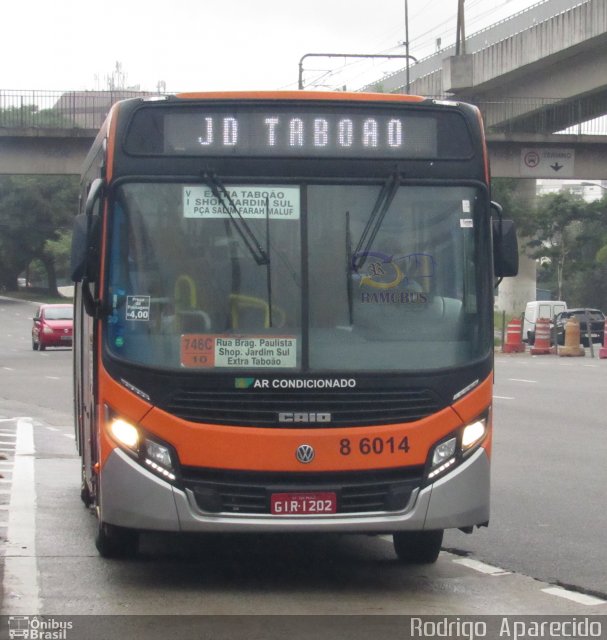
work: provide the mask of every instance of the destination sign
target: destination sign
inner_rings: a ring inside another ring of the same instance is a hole
[[[135,114],[126,138],[126,148],[130,153],[193,156],[382,158],[415,159],[465,158],[470,156],[472,147],[465,120],[456,112],[389,107],[384,108],[355,106],[327,108],[314,105],[307,109],[299,105],[290,108],[280,105],[263,107],[238,104],[231,107],[219,106],[143,108]]]

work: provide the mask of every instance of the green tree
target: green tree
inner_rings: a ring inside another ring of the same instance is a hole
[[[581,224],[581,231],[578,237],[579,250],[575,256],[576,260],[576,268],[571,278],[567,283],[566,291],[571,300],[571,305],[576,306],[596,308],[607,310],[607,197],[587,205],[587,215]]]
[[[71,128],[75,126],[73,120],[68,117],[66,118],[58,109],[41,109],[35,104],[27,104],[20,106],[14,106],[3,109],[0,109],[0,126],[4,127],[23,128],[33,127],[42,128]]]
[[[579,304],[579,280],[593,268],[594,259],[599,248],[596,244],[597,237],[598,211],[578,195],[565,191],[543,195],[538,198],[536,211],[527,219],[525,230],[528,237],[532,238],[527,244],[529,255],[540,262],[538,281],[547,284],[549,288],[555,288],[558,300],[566,299],[571,304]]]
[[[73,216],[77,207],[78,184],[76,177],[53,177],[1,176],[0,181],[0,286],[9,290],[16,290],[18,277],[33,260],[40,260],[46,271],[48,288],[51,294],[57,294],[57,272],[56,267],[59,256],[65,253],[65,236],[70,233]],[[56,243],[63,238],[59,245],[52,243]]]
[[[491,196],[492,200],[497,202],[503,207],[503,215],[505,219],[512,219],[516,224],[517,230],[524,229],[528,215],[528,211],[521,197],[517,192],[517,188],[519,180],[511,178],[494,178],[492,181],[492,192]]]

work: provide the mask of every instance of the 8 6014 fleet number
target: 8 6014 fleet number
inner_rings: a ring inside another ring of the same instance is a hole
[[[355,452],[363,455],[406,454],[410,451],[408,436],[405,436],[399,439],[394,437],[383,438],[385,437],[366,437],[358,439],[345,438],[340,440],[340,455],[347,456]]]

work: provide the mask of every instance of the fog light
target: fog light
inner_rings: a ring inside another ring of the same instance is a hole
[[[137,449],[139,441],[139,434],[136,428],[132,425],[124,420],[118,418],[111,421],[110,429],[112,436],[120,443],[133,450]]]
[[[145,440],[145,464],[159,475],[167,479],[172,480],[176,480],[171,455],[169,449],[165,446],[151,440]]]
[[[146,440],[146,453],[147,457],[156,463],[168,468],[172,468],[172,462],[169,448],[151,440]]]
[[[432,479],[443,473],[453,465],[455,464],[456,460],[457,440],[455,436],[438,444],[435,448],[433,452],[431,464],[431,469],[428,475],[428,479]]]
[[[453,457],[445,462],[445,463],[433,469],[428,475],[428,479],[432,479],[441,474],[452,466],[456,461],[455,457]]]
[[[434,467],[442,464],[454,456],[456,449],[456,438],[454,437],[448,440],[437,445],[433,452],[432,465]]]

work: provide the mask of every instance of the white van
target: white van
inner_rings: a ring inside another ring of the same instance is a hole
[[[564,301],[538,300],[528,302],[526,306],[523,321],[523,340],[528,342],[530,345],[534,344],[535,336],[535,326],[538,318],[545,318],[552,321],[556,315],[567,309],[567,303]]]

